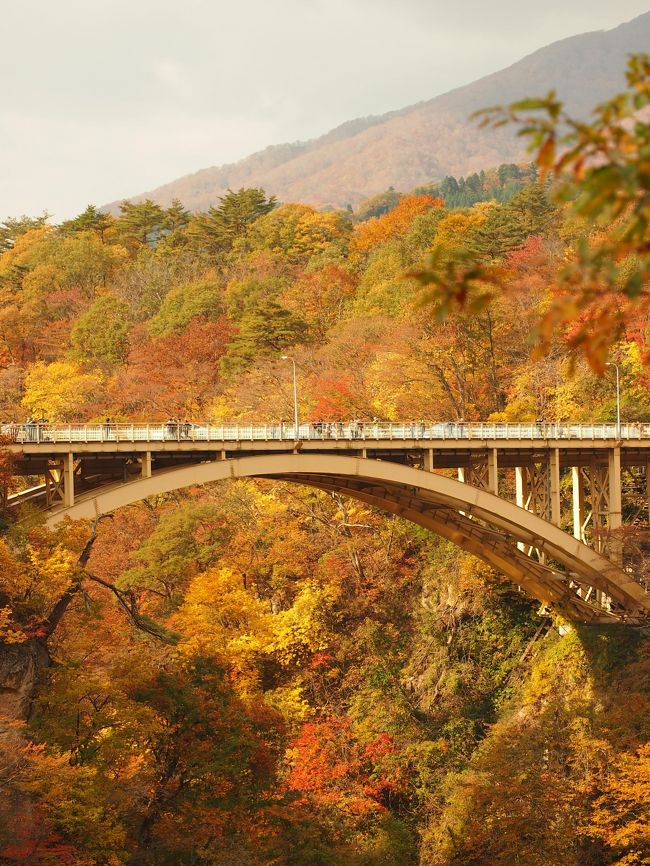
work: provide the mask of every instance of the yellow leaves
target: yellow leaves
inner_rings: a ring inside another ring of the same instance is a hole
[[[636,753],[620,755],[614,762],[603,787],[603,792],[596,802],[595,807],[585,828],[586,833],[605,842],[618,856],[614,862],[615,866],[642,866],[650,855],[650,744],[646,743],[640,746]]]
[[[23,643],[28,637],[22,628],[16,627],[13,618],[13,610],[9,607],[0,608],[0,643],[7,644]]]
[[[81,414],[87,401],[95,398],[100,399],[105,384],[103,375],[97,371],[89,373],[83,371],[79,365],[68,361],[58,361],[48,364],[39,361],[28,372],[25,379],[26,389],[22,404],[31,414],[40,417],[45,417],[50,421],[72,421]]]
[[[299,661],[309,654],[327,648],[329,641],[329,634],[326,624],[326,619],[339,593],[334,586],[319,586],[308,582],[300,591],[290,608],[275,615],[273,623],[274,636],[268,648],[282,664],[289,666]]]
[[[487,218],[487,212],[485,208],[474,207],[468,212],[458,210],[451,212],[440,220],[438,224],[435,239],[436,244],[452,247],[463,246],[471,232],[483,224]]]
[[[309,720],[314,715],[314,711],[304,696],[303,689],[300,685],[290,685],[265,692],[265,702],[278,711],[290,728],[297,728],[303,723]]]
[[[29,546],[28,551],[28,558],[33,570],[33,589],[46,597],[57,598],[69,587],[77,568],[77,556],[72,552],[59,544],[51,550]]]
[[[12,553],[7,544],[4,540],[0,538],[0,592],[12,599],[17,599],[21,598],[27,589],[30,583],[30,579],[23,566]]]
[[[307,205],[299,204],[285,204],[265,215],[255,222],[250,232],[250,241],[256,249],[267,249],[276,255],[281,256],[292,262],[303,261],[313,256],[331,249],[335,252],[344,252],[350,228],[349,223],[338,213],[322,213]]]
[[[86,531],[82,523],[70,524],[70,530],[51,535],[45,530],[34,530],[30,536],[32,543],[19,551],[13,550],[4,539],[0,539],[0,597],[8,606],[0,610],[0,640],[7,642],[20,642],[33,632],[33,626],[49,614],[52,606],[70,586],[77,573],[79,552],[85,543]]]
[[[217,656],[230,662],[238,673],[239,685],[246,690],[255,684],[254,660],[271,638],[270,615],[267,606],[259,600],[245,587],[242,575],[227,567],[209,570],[196,576],[189,587],[185,600],[171,623],[183,636],[178,649],[184,657],[201,656]]]
[[[259,599],[245,586],[242,575],[234,569],[222,566],[197,575],[191,583],[184,602],[170,623],[182,636],[178,651],[187,658],[198,656],[215,656],[230,665],[240,689],[246,692],[257,687],[257,660],[270,655],[285,666],[290,666],[327,647],[330,638],[326,620],[340,591],[333,587],[321,587],[309,582],[304,584],[288,609],[272,613],[269,604]],[[289,695],[280,700],[289,700]]]

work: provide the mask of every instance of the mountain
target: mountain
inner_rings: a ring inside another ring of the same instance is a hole
[[[434,98],[387,114],[351,120],[315,140],[271,146],[236,163],[204,169],[132,198],[133,202],[149,198],[167,207],[175,197],[191,210],[207,210],[227,189],[258,185],[282,201],[304,201],[319,207],[353,205],[391,186],[404,191],[450,174],[460,176],[505,162],[517,162],[525,158],[521,140],[516,139],[512,129],[480,130],[468,117],[478,109],[534,95],[542,95],[554,87],[572,112],[585,117],[594,105],[622,88],[627,54],[646,50],[650,44],[650,11],[609,31],[596,31],[564,39],[539,50],[507,68]],[[117,210],[117,201],[106,209]]]

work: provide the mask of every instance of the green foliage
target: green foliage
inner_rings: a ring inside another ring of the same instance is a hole
[[[382,247],[371,255],[359,285],[355,300],[356,311],[360,314],[368,314],[387,313],[395,316],[405,309],[405,303],[413,291],[413,284],[406,280],[404,276],[408,260],[403,244],[399,240]]]
[[[238,238],[243,238],[249,226],[262,216],[275,209],[276,201],[274,195],[267,199],[263,190],[258,188],[242,188],[236,192],[230,190],[221,198],[218,207],[211,207],[205,215],[201,215],[192,223],[191,230],[192,241],[213,257],[228,252]]]
[[[207,279],[201,281],[182,284],[172,289],[165,297],[159,310],[149,321],[148,328],[151,336],[158,338],[180,333],[184,330],[191,321],[198,318],[209,321],[215,321],[223,312],[223,294],[219,283],[213,280]]]
[[[120,205],[120,215],[116,221],[116,228],[119,236],[128,247],[135,248],[141,245],[154,244],[165,228],[166,218],[163,208],[150,199],[137,203],[125,201]]]
[[[153,532],[131,556],[136,565],[124,572],[121,581],[122,588],[137,588],[139,592],[150,592],[160,597],[166,605],[176,604],[180,599],[180,594],[191,576],[199,569],[207,568],[211,564],[226,536],[223,521],[216,506],[197,503],[194,507],[181,509],[168,514],[160,521]]]
[[[359,204],[354,214],[355,220],[361,222],[374,217],[378,217],[392,210],[399,202],[402,194],[396,191],[390,186],[389,189],[370,198]]]
[[[20,217],[7,217],[4,221],[0,223],[0,253],[13,247],[17,238],[29,231],[35,228],[40,228],[47,224],[50,214],[44,212],[40,217],[31,217],[24,215]]]
[[[109,293],[98,297],[86,312],[77,319],[71,331],[71,345],[74,355],[84,361],[114,364],[124,362],[128,353],[129,345],[128,337],[131,325],[131,310],[127,304]]]
[[[309,338],[308,325],[299,317],[272,300],[263,300],[258,303],[252,302],[244,311],[238,323],[238,331],[231,343],[222,364],[226,371],[241,369],[256,359],[271,355],[278,356],[285,350],[297,344],[306,342]]]
[[[458,179],[452,176],[447,176],[440,182],[416,188],[415,194],[427,194],[443,198],[446,208],[451,209],[469,207],[477,203],[494,200],[500,203],[506,203],[513,197],[535,182],[537,175],[537,166],[532,163],[527,165],[502,164],[495,170],[483,171]]]
[[[79,232],[92,231],[97,233],[102,240],[104,240],[105,232],[112,226],[113,221],[110,215],[100,212],[94,205],[89,204],[83,212],[74,218],[64,221],[60,226],[60,230],[65,234],[74,234]]]

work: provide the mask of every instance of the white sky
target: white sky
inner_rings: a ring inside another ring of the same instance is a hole
[[[0,0],[2,47],[0,51],[0,218],[51,211],[57,221],[76,214],[91,202],[97,205],[138,193],[204,167],[235,161],[270,144],[314,137],[347,120],[399,108],[433,96],[494,71],[555,40],[590,30],[608,29],[650,10],[650,0],[393,0],[59,0]]]

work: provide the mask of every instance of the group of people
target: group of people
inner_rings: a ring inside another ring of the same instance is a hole
[[[170,418],[164,423],[165,437],[169,439],[189,439],[194,425],[187,419],[182,420],[179,418]]]
[[[370,422],[358,419],[353,419],[346,422],[342,421],[310,421],[306,425],[315,438],[362,438],[371,437],[378,434],[379,425],[382,423],[379,418],[375,417]],[[429,426],[425,420],[408,422],[403,425],[407,434],[416,438],[423,438]],[[281,420],[279,426],[282,437],[287,432],[293,431],[294,425]]]
[[[41,417],[36,418],[29,415],[25,422],[26,440],[34,442],[39,439],[39,428],[48,424],[49,423],[48,419]]]

